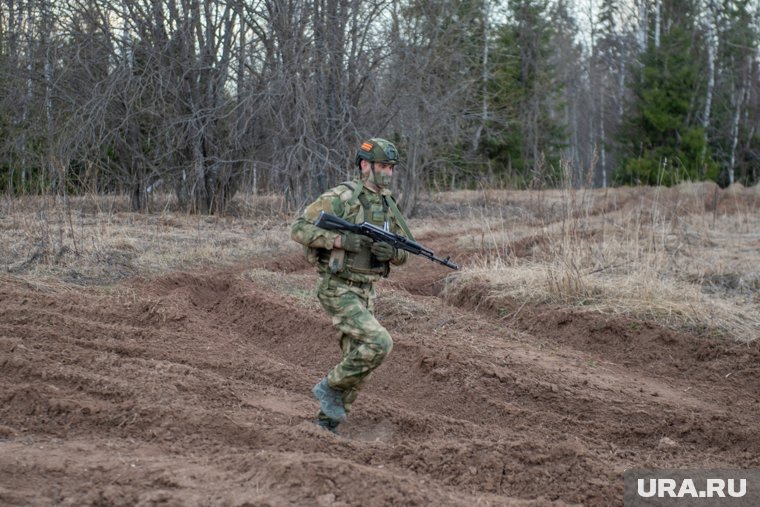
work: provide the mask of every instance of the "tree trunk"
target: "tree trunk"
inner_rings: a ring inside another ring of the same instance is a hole
[[[706,24],[707,34],[707,69],[708,77],[702,123],[704,144],[702,150],[700,168],[700,176],[705,177],[705,165],[711,119],[711,109],[715,80],[715,59],[717,40],[714,33],[714,25],[715,19],[713,2],[709,2]]]
[[[607,143],[605,133],[605,108],[604,93],[602,89],[602,93],[599,93],[600,101],[600,116],[599,120],[600,142],[600,156],[602,179],[602,188],[607,188],[607,172],[606,149],[606,145]]]
[[[738,144],[739,130],[739,125],[743,106],[748,96],[750,87],[748,81],[752,73],[752,58],[748,57],[748,67],[746,77],[742,78],[742,84],[738,91],[734,93],[735,101],[735,106],[731,134],[731,139],[730,162],[728,176],[729,174],[729,186],[735,182],[736,150]]]
[[[203,139],[202,134],[196,133],[192,142],[192,164],[194,180],[191,194],[193,197],[193,211],[199,213],[208,213],[210,209],[210,201],[212,197],[209,192],[206,170],[206,164],[203,147]]]
[[[655,0],[655,18],[654,37],[654,41],[655,47],[657,50],[660,46],[661,19],[661,5],[660,0]]]
[[[397,186],[403,189],[399,194],[399,204],[400,210],[404,216],[409,217],[414,213],[417,203],[420,185],[421,159],[418,143],[414,142],[409,145],[410,152],[407,155],[407,163],[403,172],[401,180],[396,182]]]
[[[480,146],[482,134],[486,126],[488,119],[488,86],[489,74],[488,67],[489,45],[489,27],[490,11],[488,1],[485,0],[483,7],[483,40],[482,59],[481,82],[482,103],[481,116],[479,124],[475,132],[473,143],[473,152],[478,153]]]
[[[638,0],[638,25],[637,38],[640,52],[645,52],[647,47],[647,16],[648,18],[647,0]]]
[[[52,31],[52,22],[51,7],[48,0],[45,1],[42,7],[43,11],[43,29],[44,33],[43,38],[42,51],[44,51],[43,70],[43,75],[45,86],[45,91],[44,106],[46,122],[46,146],[45,163],[51,191],[56,191],[60,190],[59,185],[65,185],[65,182],[60,182],[58,171],[54,162],[54,122],[53,99],[53,65],[51,56],[52,46],[49,36]]]

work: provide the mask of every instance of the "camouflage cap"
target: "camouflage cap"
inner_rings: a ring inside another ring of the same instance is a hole
[[[356,165],[359,165],[361,160],[367,160],[371,162],[380,162],[389,163],[394,165],[398,163],[398,152],[394,144],[382,138],[374,138],[363,141],[357,153],[355,161]]]

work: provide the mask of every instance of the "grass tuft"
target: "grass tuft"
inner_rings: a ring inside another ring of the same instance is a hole
[[[760,267],[760,200],[755,189],[732,188],[722,191],[712,184],[691,183],[668,189],[652,188],[578,191],[571,189],[533,193],[533,203],[527,193],[505,192],[500,196],[489,195],[492,202],[518,202],[535,217],[543,217],[530,223],[483,213],[479,205],[484,198],[472,199],[473,232],[460,238],[460,247],[476,250],[481,255],[447,289],[445,298],[460,299],[466,294],[480,294],[486,303],[496,308],[508,306],[509,302],[562,305],[653,321],[676,328],[750,341],[760,337]],[[552,210],[542,215],[539,209]]]

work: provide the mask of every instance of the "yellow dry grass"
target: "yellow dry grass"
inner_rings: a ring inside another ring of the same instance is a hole
[[[709,183],[685,183],[673,188],[634,188],[583,190],[517,191],[486,190],[437,193],[424,200],[411,224],[417,236],[456,238],[457,252],[473,254],[463,270],[450,277],[445,298],[476,286],[495,307],[502,300],[571,306],[587,310],[656,321],[664,325],[743,340],[760,337],[760,190],[735,186],[724,191]],[[224,266],[264,256],[292,255],[301,248],[289,239],[289,226],[294,216],[279,196],[246,195],[236,199],[232,213],[224,216],[187,215],[172,209],[170,198],[155,202],[152,214],[131,213],[126,198],[87,196],[65,202],[51,198],[0,198],[0,258],[1,282],[22,281],[39,288],[78,285],[108,286],[132,276],[154,276],[174,270]],[[259,270],[250,273],[266,282],[267,275]]]
[[[0,267],[7,273],[28,278],[48,278],[81,285],[103,285],[131,276],[151,276],[174,270],[223,265],[267,254],[297,248],[283,232],[290,219],[289,213],[276,211],[280,198],[273,196],[260,196],[256,207],[252,206],[235,215],[217,216],[190,215],[174,211],[163,211],[147,214],[129,212],[127,199],[122,198],[86,196],[72,199],[67,203],[47,197],[12,199],[5,197],[0,202],[0,230],[4,239],[0,245]]]
[[[515,222],[484,214],[472,203],[473,217],[483,225],[474,233],[460,238],[460,245],[481,251],[484,255],[447,286],[449,297],[485,285],[486,300],[497,308],[502,300],[574,306],[592,311],[651,320],[667,325],[742,340],[753,340],[760,337],[760,203],[756,189],[733,188],[721,191],[711,184],[684,184],[672,189],[622,189],[610,191],[554,191],[531,195],[508,193],[492,200],[520,204],[532,219]],[[542,207],[561,211],[542,215],[531,212]],[[522,244],[530,248],[517,249]]]

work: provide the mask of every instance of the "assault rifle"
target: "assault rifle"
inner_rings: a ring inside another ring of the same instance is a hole
[[[455,270],[459,269],[460,266],[450,261],[450,255],[443,259],[435,256],[433,251],[407,238],[385,230],[370,223],[366,222],[359,224],[353,224],[334,215],[322,211],[319,216],[314,225],[323,229],[330,230],[341,230],[363,235],[368,237],[377,242],[386,242],[398,249],[404,250],[415,255],[421,256]]]

